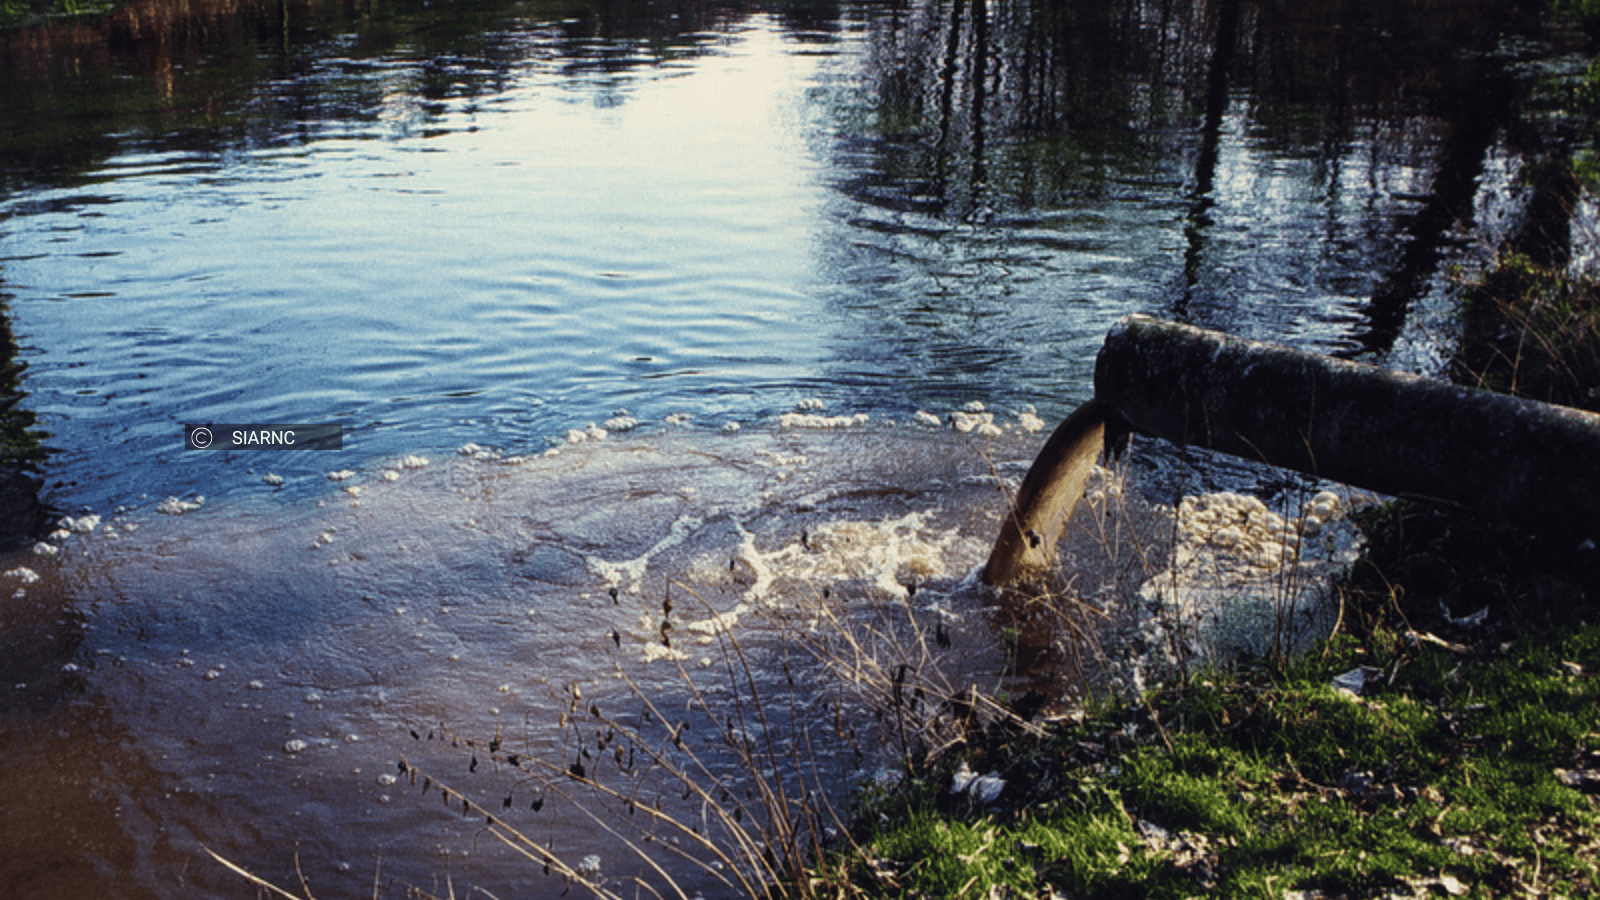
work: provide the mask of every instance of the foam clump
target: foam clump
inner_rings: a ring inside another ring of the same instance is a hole
[[[356,476],[356,472],[349,469],[330,471],[325,474],[329,481],[337,482],[347,480]]]
[[[401,468],[421,468],[429,465],[429,460],[423,457],[416,455],[405,455],[400,459],[399,464]]]
[[[642,661],[646,663],[651,663],[659,661],[683,661],[689,658],[685,652],[656,641],[651,641],[643,644]]]
[[[951,424],[959,433],[973,433],[983,436],[999,436],[1004,433],[1001,428],[994,424],[994,414],[982,411],[982,404],[975,401],[968,404],[969,411],[953,411],[950,415]],[[970,410],[975,405],[977,410]]]
[[[1350,505],[1332,491],[1323,491],[1305,504],[1299,521],[1276,513],[1258,498],[1227,491],[1183,498],[1175,512],[1177,520],[1169,567],[1143,584],[1138,593],[1154,609],[1164,609],[1195,628],[1205,651],[1226,655],[1239,652],[1265,653],[1268,640],[1324,636],[1335,611],[1329,600],[1334,575],[1354,562],[1360,550],[1360,533],[1340,518]]]
[[[838,429],[866,423],[870,419],[866,413],[859,413],[852,415],[829,416],[807,413],[784,413],[779,416],[780,427],[788,428]]]
[[[1302,530],[1305,535],[1315,535],[1319,533],[1326,522],[1338,517],[1344,509],[1341,497],[1330,491],[1322,491],[1305,503],[1303,509]]]
[[[605,439],[609,433],[607,429],[591,422],[585,429],[569,429],[564,436],[567,444],[578,444],[590,441],[600,441]]]
[[[1199,559],[1207,566],[1224,566],[1223,556],[1227,557],[1226,564],[1231,569],[1249,574],[1274,572],[1297,557],[1300,533],[1293,523],[1272,511],[1258,498],[1227,491],[1197,497],[1184,497],[1179,506],[1179,541],[1175,563],[1180,566]]]
[[[919,409],[914,416],[915,420],[920,423],[933,426],[942,426],[943,422],[938,416]]]
[[[88,514],[75,519],[70,516],[63,517],[59,523],[61,529],[74,533],[83,534],[88,534],[93,532],[95,528],[99,526],[101,519],[100,515]]]
[[[277,487],[281,487],[284,483],[284,478],[274,473],[268,473],[262,476],[262,482],[270,486]]]
[[[904,596],[907,585],[951,576],[950,561],[976,556],[984,541],[963,535],[959,528],[940,529],[929,524],[931,512],[915,512],[878,521],[839,520],[818,525],[796,540],[769,551],[758,550],[753,536],[745,534],[734,555],[751,577],[744,593],[745,602],[771,601],[779,584],[809,585],[850,582],[865,586],[869,592],[885,597]],[[709,581],[721,577],[714,562],[708,560],[698,568],[698,580]]]
[[[1044,429],[1046,425],[1045,421],[1037,415],[1030,409],[1026,409],[1018,412],[1017,416],[1018,420],[1018,425],[1025,431],[1029,433],[1036,433]]]
[[[629,415],[625,409],[620,409],[615,411],[614,415],[602,423],[600,427],[608,431],[623,432],[630,431],[638,427],[640,421]]]
[[[156,507],[157,512],[169,515],[179,515],[200,509],[204,503],[205,498],[199,495],[192,501],[186,501],[174,496],[169,496]]]
[[[802,412],[813,411],[819,411],[825,408],[825,403],[819,398],[812,397],[799,400],[795,405],[795,409]]]
[[[25,567],[18,567],[6,571],[3,574],[8,577],[14,577],[20,579],[23,584],[30,584],[40,581],[40,576],[34,571]]]

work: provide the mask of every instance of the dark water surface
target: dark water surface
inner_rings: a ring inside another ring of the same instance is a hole
[[[60,556],[5,559],[42,576],[4,575],[0,892],[18,896],[248,896],[252,891],[197,854],[202,842],[287,880],[296,840],[332,897],[365,890],[375,855],[417,884],[473,848],[475,832],[380,786],[416,722],[447,720],[484,731],[515,719],[528,747],[551,746],[549,687],[609,672],[605,635],[616,629],[642,647],[650,635],[605,606],[608,586],[647,612],[670,580],[728,560],[755,534],[765,559],[821,525],[860,527],[867,545],[937,547],[948,592],[980,558],[1001,504],[977,448],[912,418],[982,401],[1009,433],[988,456],[1023,463],[1041,438],[1018,427],[1030,407],[1051,424],[1089,396],[1094,352],[1116,318],[1139,311],[1420,371],[1437,371],[1455,328],[1446,267],[1473,261],[1517,222],[1519,161],[1536,138],[1518,114],[1540,45],[1534,8],[1497,3],[1001,2],[188,2],[144,0],[105,19],[0,35],[0,298],[23,365],[17,401],[49,433],[42,499],[64,513],[103,515],[94,535],[59,539]],[[183,423],[340,422],[347,433],[339,453],[185,451]],[[802,435],[777,420],[803,403],[807,412],[865,417],[838,436]],[[461,882],[554,894],[560,886],[489,864]],[[795,583],[846,583],[869,595],[884,573],[807,568]],[[449,460],[467,442],[538,460],[519,466]],[[735,583],[702,577],[730,606],[762,584],[754,568]],[[610,420],[612,436],[571,446],[568,431]],[[154,511],[166,496],[206,498],[181,518]]]

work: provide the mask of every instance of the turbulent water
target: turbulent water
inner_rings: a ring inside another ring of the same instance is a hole
[[[1000,673],[969,582],[998,520],[996,466],[1015,472],[1026,442],[1016,437],[971,444],[930,428],[908,428],[872,435],[811,431],[605,440],[533,460],[410,457],[347,479],[320,504],[245,503],[236,508],[110,517],[58,538],[58,556],[15,560],[0,577],[16,596],[8,607],[4,787],[9,812],[30,822],[8,840],[4,869],[26,896],[67,896],[116,887],[130,897],[172,889],[249,895],[238,878],[193,858],[200,843],[285,884],[296,853],[312,881],[341,896],[375,874],[426,886],[444,870],[488,891],[559,890],[561,884],[486,838],[481,816],[464,817],[396,772],[402,759],[577,860],[597,854],[613,879],[639,870],[616,840],[595,838],[581,815],[528,807],[551,793],[536,776],[507,766],[507,752],[564,768],[581,752],[561,722],[573,684],[589,705],[637,713],[642,703],[614,677],[616,666],[669,715],[690,716],[675,660],[719,697],[727,697],[728,634],[742,641],[775,729],[789,727],[793,698],[828,713],[815,662],[793,639],[814,633],[817,607],[845,617],[904,606],[907,588],[923,587],[915,609],[957,636],[940,665],[997,679]],[[844,747],[836,735],[806,756],[838,785],[859,774],[871,747],[863,724],[859,745]],[[702,725],[690,748],[715,759],[723,742]],[[737,785],[741,771],[722,762],[724,778]]]
[[[1240,2],[586,3],[140,2],[106,17],[4,34],[0,45],[0,294],[10,335],[0,335],[0,437],[47,431],[39,485],[2,492],[17,552],[0,561],[0,880],[20,897],[254,896],[202,847],[292,887],[297,859],[318,897],[370,893],[372,882],[508,896],[560,894],[565,883],[498,844],[465,796],[616,885],[646,871],[519,757],[565,767],[601,755],[588,703],[648,726],[616,665],[669,707],[690,708],[678,664],[726,703],[727,636],[748,642],[754,686],[787,702],[779,719],[817,725],[842,709],[797,641],[827,608],[874,629],[910,608],[925,624],[918,666],[997,684],[999,644],[972,583],[1013,485],[1050,425],[1090,395],[1093,354],[1122,314],[1149,313],[1413,370],[1437,371],[1453,331],[1449,266],[1471,263],[1518,222],[1521,149],[1537,135],[1518,115],[1540,53],[1530,12],[1514,4],[1275,6]],[[1272,562],[1316,487],[1221,460],[1190,461],[1145,441],[1132,461],[1140,489],[1194,515],[1236,518],[1224,546],[1129,494],[1145,551],[1089,528],[1065,546],[1084,594],[1205,604],[1154,577],[1170,560],[1210,578],[1229,553],[1268,601],[1288,583]],[[342,451],[186,448],[185,423],[341,424]],[[821,780],[838,787],[871,766],[840,729],[813,750]],[[1111,665],[1168,637],[1135,616]],[[687,892],[727,893],[714,874],[671,868]],[[1179,495],[1247,484],[1271,505],[1221,494],[1180,506]],[[711,753],[726,736],[702,726],[686,743]]]

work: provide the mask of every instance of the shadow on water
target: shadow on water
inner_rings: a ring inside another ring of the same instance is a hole
[[[42,533],[48,522],[49,511],[39,498],[42,482],[37,466],[48,454],[43,442],[48,436],[38,429],[36,416],[27,408],[23,380],[26,363],[19,358],[20,351],[12,329],[4,282],[0,280],[0,553],[28,544]]]

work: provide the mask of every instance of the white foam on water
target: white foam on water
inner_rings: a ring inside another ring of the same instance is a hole
[[[671,523],[665,536],[643,553],[633,558],[619,561],[609,561],[592,554],[583,556],[584,564],[608,587],[614,587],[623,592],[636,593],[642,588],[647,570],[652,560],[660,554],[680,545],[705,523],[705,517],[700,515],[685,515],[678,518]]]
[[[1020,426],[977,449],[953,430],[866,422],[840,428],[750,428],[733,437],[673,429],[655,435],[620,429],[517,464],[475,444],[437,465],[413,456],[343,469],[325,504],[265,490],[212,507],[204,517],[133,515],[114,518],[119,542],[84,532],[54,558],[0,569],[13,585],[28,583],[28,602],[53,596],[85,622],[83,633],[57,643],[71,654],[41,662],[41,673],[95,700],[60,704],[36,723],[84,758],[98,752],[117,766],[77,801],[64,794],[65,808],[93,818],[106,784],[139,783],[138,790],[111,788],[134,813],[105,827],[179,830],[233,849],[250,865],[308,838],[352,859],[378,846],[471,848],[476,829],[440,815],[437,794],[410,800],[417,786],[377,781],[403,757],[439,769],[491,807],[509,794],[527,810],[526,778],[487,761],[468,777],[462,748],[425,740],[443,726],[468,736],[515,735],[515,753],[563,758],[571,734],[558,729],[561,685],[582,685],[586,697],[608,708],[628,701],[618,666],[649,691],[680,691],[677,663],[710,676],[730,634],[750,649],[784,646],[786,628],[815,627],[818,603],[833,611],[900,609],[915,586],[917,608],[953,623],[983,603],[975,581],[1006,505],[994,473],[1013,483],[1039,446]],[[1290,548],[1282,522],[1246,498],[1197,498],[1170,556],[1201,573],[1253,572]],[[596,836],[581,815],[558,819],[547,809],[538,826],[572,852],[605,854],[609,875],[615,846]],[[474,856],[474,882],[513,893],[526,866]],[[1139,501],[1104,474],[1092,483],[1085,511]],[[1114,581],[1079,542],[1067,547],[1090,587]],[[1302,512],[1324,524],[1317,540],[1338,531],[1337,507],[1318,496]],[[1183,570],[1170,583],[1197,610],[1207,583]],[[209,798],[196,808],[145,802],[172,793]],[[980,615],[966,615],[974,646],[994,643]],[[410,859],[394,862],[416,880],[429,870]],[[358,504],[340,490],[355,480],[364,487]],[[95,708],[115,711],[110,723],[88,715]]]

